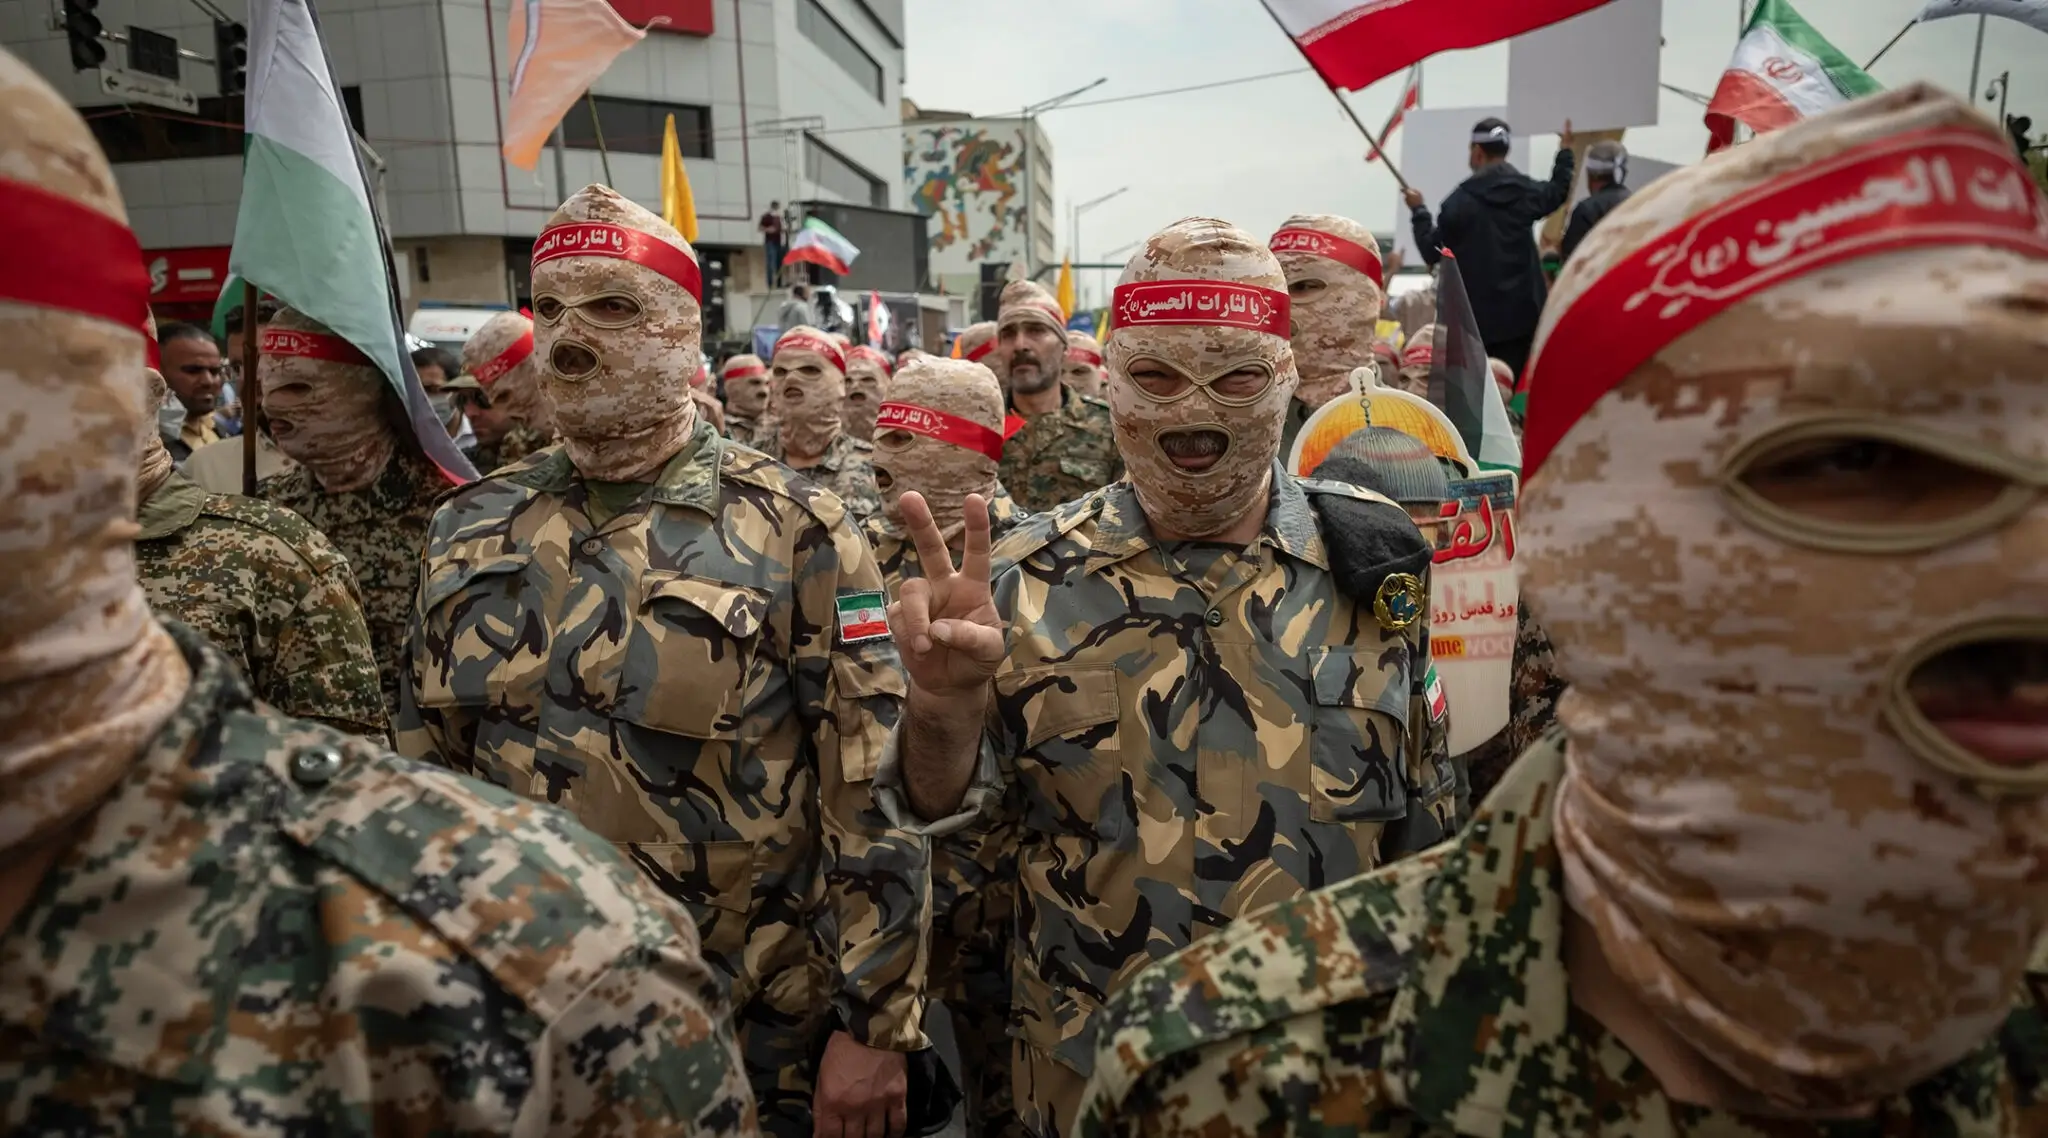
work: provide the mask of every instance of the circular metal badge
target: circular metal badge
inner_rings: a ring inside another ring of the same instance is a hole
[[[1381,627],[1388,631],[1401,631],[1421,620],[1426,610],[1426,592],[1422,581],[1416,574],[1396,573],[1386,577],[1378,588],[1374,603],[1374,613]]]

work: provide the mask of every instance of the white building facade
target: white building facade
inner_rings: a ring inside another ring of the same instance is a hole
[[[538,229],[566,193],[606,177],[595,137],[602,130],[614,187],[650,208],[659,209],[659,157],[664,119],[674,113],[700,223],[699,245],[707,276],[707,335],[749,326],[751,311],[724,311],[726,296],[765,287],[758,219],[775,203],[820,199],[902,210],[900,103],[904,53],[903,0],[610,0],[623,17],[651,28],[563,119],[562,146],[545,148],[533,172],[510,166],[498,152],[509,93],[509,0],[311,0],[349,116],[383,165],[381,193],[408,304],[512,305],[526,301],[527,260]],[[163,317],[192,318],[217,295],[234,231],[241,176],[240,98],[220,96],[215,66],[185,58],[178,83],[199,96],[198,114],[117,102],[103,92],[98,71],[73,72],[64,32],[50,27],[53,3],[0,2],[0,40],[58,87],[91,121],[113,163],[135,230],[160,283],[153,299]],[[196,5],[162,0],[101,0],[96,13],[110,33],[135,25],[174,37],[187,52],[212,57],[215,27]],[[247,0],[215,0],[230,19],[245,20]],[[127,63],[125,47],[109,43],[109,67]]]

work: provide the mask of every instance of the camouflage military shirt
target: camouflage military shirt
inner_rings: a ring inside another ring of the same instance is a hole
[[[1095,1056],[1095,1013],[1110,994],[1143,965],[1214,932],[1248,911],[1360,873],[1400,854],[1412,801],[1449,826],[1457,782],[1448,762],[1411,763],[1402,745],[1417,669],[1427,670],[1422,620],[1390,632],[1335,584],[1311,493],[1383,503],[1394,522],[1410,525],[1400,509],[1362,489],[1290,478],[1276,469],[1267,526],[1248,549],[1154,540],[1129,484],[1121,483],[1028,521],[997,545],[993,599],[1008,623],[1009,655],[998,669],[977,773],[960,813],[927,827],[938,835],[991,818],[1020,825],[1013,1012],[1020,1048],[1015,1074],[1020,1111],[1035,1133],[1063,1133]],[[893,740],[876,785],[886,807],[910,819]]]
[[[773,434],[772,423],[766,418],[747,418],[727,412],[725,430],[726,436],[733,441],[758,449],[766,450],[766,445]]]
[[[550,443],[550,436],[523,423],[515,423],[495,444],[479,443],[470,453],[472,463],[480,473],[486,474],[517,461]]]
[[[929,991],[948,1005],[960,1060],[967,1115],[974,1125],[969,1131],[989,1138],[1018,1133],[1010,1085],[1008,1024],[1010,1005],[1009,961],[1015,893],[1017,837],[1015,825],[978,825],[932,840],[932,906]],[[862,526],[876,556],[892,598],[903,580],[922,576],[916,546],[879,512]],[[999,539],[1029,518],[999,484],[989,505],[993,537]]]
[[[1466,755],[1474,797],[1482,800],[1503,777],[1510,764],[1549,732],[1555,724],[1555,705],[1565,686],[1556,672],[1550,640],[1524,604],[1518,612],[1518,635],[1513,657],[1508,724],[1499,732]]]
[[[322,535],[297,516],[258,499],[210,493],[175,472],[140,505],[136,554],[139,578],[155,612],[191,626],[230,658],[263,700],[285,714],[319,721],[350,733],[386,739],[389,723],[367,630],[349,566]]]
[[[580,1135],[753,1134],[755,1122],[718,977],[701,959],[694,931],[655,890],[567,815],[259,706],[228,660],[191,630],[171,625],[193,676],[182,705],[93,814],[0,939],[0,1133],[28,1135]]]
[[[1881,1106],[1876,1119],[1828,1123],[1748,1119],[1667,1099],[1651,1072],[1611,1033],[1571,1006],[1562,948],[1566,904],[1553,827],[1552,794],[1563,772],[1563,736],[1555,734],[1520,758],[1456,844],[1275,907],[1138,975],[1111,1001],[1077,1136],[1154,1138],[1347,1134],[1388,1138],[1539,1138],[1905,1138],[1911,1134],[2014,1138],[2048,1133],[2048,960],[2039,959],[2002,1030],[1971,1056]]]
[[[794,471],[837,495],[856,525],[881,512],[881,502],[872,464],[873,443],[843,433],[837,435],[816,464]],[[785,456],[778,436],[772,436],[756,448],[777,460]]]
[[[310,470],[300,465],[260,483],[259,497],[302,516],[346,557],[355,577],[388,711],[395,712],[400,682],[405,666],[405,642],[417,585],[418,558],[437,498],[450,487],[430,463],[401,453],[393,457],[377,480],[362,490],[336,494],[324,491]]]
[[[769,1129],[809,1135],[808,1057],[832,1011],[859,1041],[889,1049],[919,1049],[929,877],[924,839],[888,829],[868,783],[906,691],[895,648],[878,616],[884,595],[873,557],[837,498],[778,463],[720,438],[703,422],[634,503],[594,525],[590,492],[559,445],[454,493],[435,516],[423,564],[408,687],[397,725],[399,749],[568,809],[695,915],[707,956],[732,978],[742,1049]],[[835,980],[819,976],[812,935],[828,944]]]
[[[998,476],[1024,509],[1041,513],[1123,478],[1124,467],[1114,439],[1109,404],[1062,386],[1059,411],[1030,417],[1004,444]]]

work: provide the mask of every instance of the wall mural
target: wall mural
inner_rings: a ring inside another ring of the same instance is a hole
[[[986,261],[1003,242],[1022,235],[1024,222],[1022,153],[1018,144],[993,140],[988,129],[933,125],[908,132],[905,143],[905,174],[919,213],[942,220],[940,230],[931,234],[931,250],[936,253],[964,244],[968,262]]]

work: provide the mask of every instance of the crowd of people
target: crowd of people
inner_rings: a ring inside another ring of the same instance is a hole
[[[16,58],[0,51],[0,221],[23,260],[0,299],[17,351],[0,391],[0,1132],[906,1136],[957,1123],[977,1136],[2048,1135],[2048,715],[2048,211],[1989,121],[1926,87],[1881,95],[1756,140],[1628,198],[1623,153],[1593,149],[1596,191],[1548,298],[1527,228],[1562,192],[1503,168],[1505,124],[1474,132],[1474,181],[1416,230],[1465,265],[1499,384],[1528,394],[1517,561],[1524,569],[1508,726],[1457,755],[1431,645],[1430,586],[1463,467],[1393,426],[1365,425],[1304,478],[1283,461],[1318,410],[1374,386],[1428,393],[1435,317],[1392,311],[1378,240],[1350,218],[1303,212],[1268,238],[1205,216],[1164,225],[1128,261],[1100,340],[1077,333],[1044,287],[1018,280],[948,354],[886,354],[802,323],[782,329],[770,355],[705,360],[697,254],[662,218],[601,184],[571,194],[544,224],[606,234],[535,258],[532,307],[414,359],[439,415],[485,475],[457,486],[427,458],[384,371],[307,312],[263,305],[230,330],[258,337],[257,403],[236,413],[273,453],[253,498],[206,463],[234,362],[203,329],[157,328],[115,180],[78,114]],[[1859,202],[1933,162],[1963,191]],[[1796,258],[1741,253],[1775,228],[1799,227]],[[941,1006],[958,1045],[949,1062],[931,1044]]]

